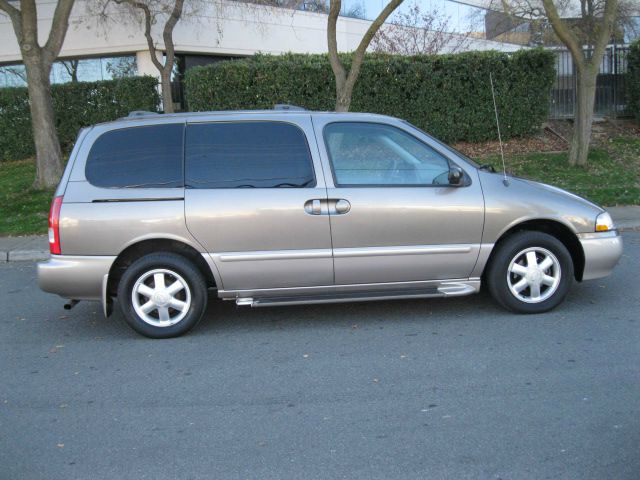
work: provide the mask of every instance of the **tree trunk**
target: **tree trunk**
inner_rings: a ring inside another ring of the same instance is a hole
[[[348,81],[340,81],[343,79],[336,78],[336,97],[335,112],[349,112],[352,96],[352,88],[349,88]]]
[[[161,84],[163,104],[164,113],[174,113],[174,107],[172,94],[171,83],[171,70],[162,69],[161,74]]]
[[[348,112],[350,108],[350,103],[351,103],[349,98],[345,98],[341,95],[339,93],[336,101],[335,110],[337,112]]]
[[[354,53],[348,74],[338,55],[337,38],[337,22],[342,4],[341,0],[330,0],[327,30],[328,51],[330,63],[334,74],[336,85],[336,105],[335,110],[340,113],[349,111],[353,91],[367,49],[375,35],[392,12],[401,4],[404,0],[391,0],[373,21],[363,36],[357,48]]]
[[[51,69],[45,66],[40,58],[24,58],[24,63],[26,68],[31,118],[36,154],[36,177],[35,186],[39,188],[52,188],[56,186],[63,172],[63,166],[61,149],[56,129],[49,75]]]
[[[574,124],[574,131],[570,147],[569,156],[569,163],[572,165],[578,165],[582,166],[586,165],[591,137],[596,89],[597,69],[588,67],[577,73],[577,81],[576,102]]]

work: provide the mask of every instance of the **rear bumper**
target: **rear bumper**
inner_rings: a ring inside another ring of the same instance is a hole
[[[106,284],[105,280],[116,257],[112,256],[84,256],[52,255],[50,259],[38,264],[38,285],[43,291],[56,294],[62,297],[70,299],[104,301],[104,288]]]
[[[610,231],[610,232],[579,234],[578,237],[580,241],[584,252],[585,260],[585,265],[582,280],[588,280],[601,278],[609,275],[618,262],[622,255],[623,251],[623,241],[618,231]]]

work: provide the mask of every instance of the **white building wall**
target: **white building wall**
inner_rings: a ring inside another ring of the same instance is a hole
[[[160,73],[153,63],[151,53],[147,50],[145,51],[140,51],[136,52],[136,61],[137,71],[138,75],[142,75],[155,76],[160,82]],[[163,60],[160,58],[161,62]],[[157,56],[160,57],[160,54]]]
[[[322,14],[276,8],[249,6],[243,4],[221,0],[220,2],[207,2],[208,7],[192,19],[179,22],[174,33],[176,52],[200,54],[249,56],[259,52],[277,54],[289,52],[304,53],[327,53],[326,30],[327,16]],[[95,14],[87,11],[87,0],[77,0],[72,13],[70,25],[60,56],[64,58],[117,55],[122,54],[136,54],[140,73],[156,74],[147,53],[147,45],[141,27],[132,22],[113,22],[108,25],[99,25]],[[337,24],[339,50],[350,51],[355,50],[370,21],[341,17]],[[20,62],[21,57],[11,23],[7,16],[0,15],[0,63]],[[55,0],[39,0],[38,5],[38,23],[41,43],[46,42],[55,6]],[[473,50],[515,50],[517,46],[483,40],[473,39],[466,49]],[[154,35],[160,39],[162,35]]]

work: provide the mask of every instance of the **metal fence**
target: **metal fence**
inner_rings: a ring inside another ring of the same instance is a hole
[[[596,85],[596,96],[594,108],[594,114],[599,117],[618,117],[627,116],[627,111],[625,85],[629,47],[612,45],[608,47],[601,63]],[[574,117],[576,97],[576,74],[575,67],[570,54],[567,50],[556,50],[556,79],[552,89],[550,111],[550,119],[565,119]]]

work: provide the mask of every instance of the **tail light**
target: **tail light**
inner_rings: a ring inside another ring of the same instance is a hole
[[[50,253],[58,255],[61,254],[61,247],[59,231],[59,226],[60,214],[63,197],[61,196],[56,196],[52,200],[48,222],[48,234],[50,249]]]

